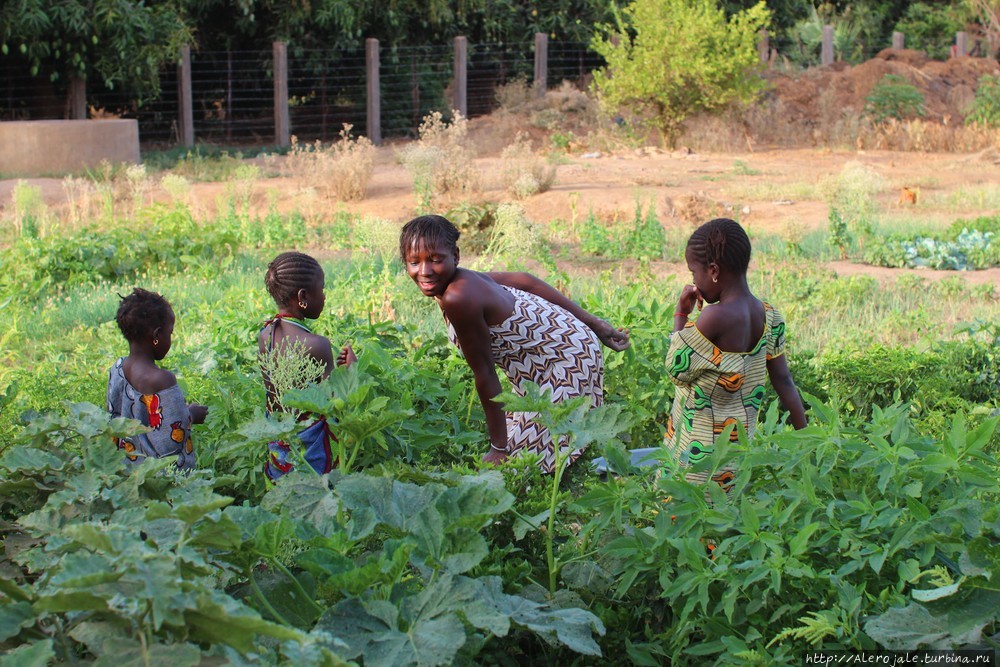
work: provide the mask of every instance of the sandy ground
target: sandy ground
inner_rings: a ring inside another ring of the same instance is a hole
[[[955,219],[1000,214],[1000,166],[993,151],[975,154],[933,154],[865,151],[841,152],[818,149],[778,149],[739,154],[710,154],[642,149],[614,154],[567,155],[560,159],[554,188],[522,202],[528,217],[536,221],[583,219],[591,212],[611,225],[617,220],[631,221],[638,203],[655,206],[660,220],[667,229],[686,236],[694,224],[716,216],[736,217],[754,232],[778,234],[787,238],[827,228],[828,207],[821,194],[825,182],[854,160],[872,168],[885,180],[880,202],[884,218],[945,227]],[[273,204],[283,211],[303,206],[304,195],[309,194],[308,205],[321,215],[342,207],[354,213],[374,215],[403,223],[414,214],[416,203],[411,177],[396,159],[397,146],[380,147],[368,196],[360,202],[346,203],[317,199],[292,178],[267,178],[256,182],[254,201],[261,209]],[[499,175],[501,163],[498,157],[478,158],[476,166],[481,175],[482,190],[471,201],[500,201],[510,198],[502,191]],[[190,200],[205,212],[212,212],[228,186],[223,183],[193,183]],[[66,206],[66,196],[61,179],[43,178],[29,181],[40,187],[46,204],[55,210]],[[839,274],[862,273],[888,279],[901,271],[842,262],[828,265]],[[962,273],[968,282],[1000,284],[1000,269]],[[11,192],[17,181],[0,181],[0,217],[12,204]],[[903,187],[918,191],[918,202],[910,204],[902,194]],[[942,271],[920,271],[921,275],[934,279],[955,274]],[[153,198],[165,198],[165,193],[153,190]]]

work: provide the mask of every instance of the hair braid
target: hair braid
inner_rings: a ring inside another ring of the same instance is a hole
[[[116,322],[124,337],[130,342],[138,340],[158,327],[165,327],[174,316],[169,302],[160,294],[136,287],[131,293],[126,296],[122,297],[116,315]]]
[[[295,297],[299,289],[310,289],[315,285],[316,281],[322,270],[318,262],[312,257],[303,253],[294,251],[280,254],[269,264],[265,279],[265,286],[277,305],[282,307]]]
[[[706,265],[714,263],[723,268],[738,273],[746,272],[751,254],[751,243],[744,229],[735,221],[725,218],[716,218],[702,225],[693,232],[686,247],[697,261]]]

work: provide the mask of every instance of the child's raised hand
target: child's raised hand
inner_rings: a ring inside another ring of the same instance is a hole
[[[357,361],[357,358],[350,344],[346,344],[341,350],[336,360],[336,366],[349,366]]]
[[[207,416],[208,410],[208,406],[192,403],[188,405],[188,409],[193,424],[203,424]]]
[[[703,298],[697,288],[692,284],[684,285],[684,287],[678,300],[677,311],[688,316],[697,306],[697,310],[701,310],[704,304]]]

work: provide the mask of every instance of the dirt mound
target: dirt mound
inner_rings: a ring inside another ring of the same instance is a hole
[[[943,62],[929,60],[921,51],[886,49],[870,60],[855,66],[842,63],[814,68],[793,75],[773,70],[765,76],[774,86],[768,96],[782,103],[789,121],[809,124],[820,123],[826,118],[852,111],[859,113],[864,109],[865,99],[886,74],[898,75],[917,88],[925,97],[926,120],[945,124],[960,123],[973,98],[980,77],[985,74],[1000,75],[1000,66],[996,60],[970,57],[954,58]]]

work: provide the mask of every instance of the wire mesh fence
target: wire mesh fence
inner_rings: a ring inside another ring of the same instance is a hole
[[[205,50],[191,51],[191,105],[195,138],[200,142],[230,145],[274,145],[275,140],[274,52]],[[368,74],[364,51],[288,48],[288,112],[291,133],[300,141],[335,140],[345,123],[351,125],[354,135],[369,135],[366,86]],[[454,105],[454,52],[452,44],[382,48],[379,57],[381,128],[383,137],[415,136],[424,116],[436,110],[448,115]],[[136,118],[144,146],[170,146],[181,141],[179,65],[171,65],[161,70],[158,96],[141,100],[127,90],[110,88],[97,79],[87,80],[86,99],[90,117]],[[467,57],[466,104],[470,117],[489,113],[497,107],[496,88],[518,77],[529,82],[534,74],[534,43],[501,44],[469,44]],[[64,82],[43,80],[28,71],[23,62],[0,57],[0,120],[22,120],[67,117],[67,88]],[[584,80],[602,61],[583,43],[553,43],[548,48],[547,85]]]
[[[197,50],[191,53],[191,107],[195,140],[214,144],[269,146],[279,142],[276,132],[276,111],[274,53],[271,49],[258,51]],[[345,123],[351,125],[354,134],[373,136],[368,124],[367,81],[372,74],[366,67],[365,50],[306,49],[292,45],[288,49],[287,81],[288,95],[287,114],[290,132],[301,141],[334,140]],[[380,130],[383,137],[415,136],[423,118],[433,110],[447,114],[455,105],[454,45],[382,47],[379,53]],[[137,119],[143,146],[171,146],[181,142],[181,102],[179,65],[171,65],[160,72],[159,94],[141,100],[128,90],[111,88],[94,77],[87,81],[86,100],[90,117],[112,116]],[[467,113],[473,117],[494,111],[498,87],[518,78],[530,83],[536,72],[535,43],[468,44],[465,83]],[[26,120],[68,117],[68,81],[47,79],[33,74],[24,60],[5,56],[0,59],[0,120]],[[552,88],[567,80],[582,87],[589,83],[592,72],[605,63],[584,43],[552,41],[545,47],[545,88]],[[874,56],[882,47],[871,44],[852,56],[863,60]],[[789,53],[794,61],[807,66],[819,53]],[[761,57],[773,62],[783,57],[765,43],[761,47]]]

